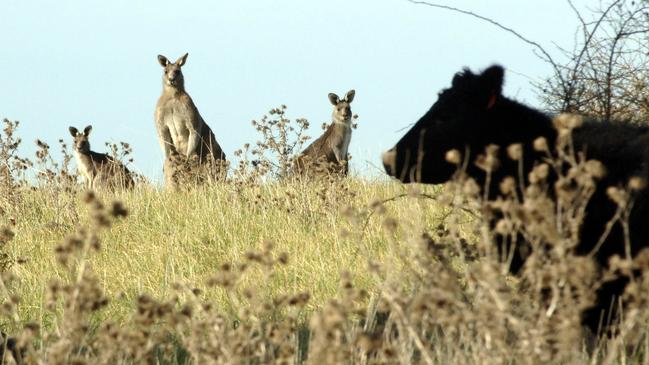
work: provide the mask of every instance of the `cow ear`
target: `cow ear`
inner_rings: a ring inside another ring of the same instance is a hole
[[[481,80],[485,88],[489,90],[498,96],[501,94],[504,77],[504,69],[500,66],[492,66],[484,71],[481,76]]]
[[[504,79],[504,69],[500,66],[492,66],[483,72],[481,76],[481,81],[484,87],[488,92],[487,109],[491,109],[495,104],[497,100],[500,96],[502,92],[502,87]]]

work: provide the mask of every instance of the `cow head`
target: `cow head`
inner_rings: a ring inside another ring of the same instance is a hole
[[[475,74],[466,69],[454,76],[451,87],[442,91],[437,100],[430,109],[397,143],[394,147],[384,153],[382,157],[386,173],[404,182],[441,183],[450,179],[455,171],[456,166],[446,160],[447,152],[454,149],[464,152],[468,148],[484,149],[480,142],[489,127],[489,114],[498,104],[501,94],[504,72],[501,66],[492,66],[480,74]]]

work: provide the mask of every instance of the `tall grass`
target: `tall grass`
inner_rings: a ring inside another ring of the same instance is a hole
[[[16,157],[9,148],[0,148],[3,196],[0,237],[1,298],[0,315],[5,346],[0,362],[45,364],[341,364],[387,364],[398,363],[447,364],[649,364],[647,277],[638,277],[625,295],[627,303],[615,337],[592,338],[580,328],[580,313],[592,303],[597,280],[591,260],[571,254],[582,205],[597,174],[596,162],[571,158],[558,162],[571,164],[563,186],[575,187],[584,197],[557,190],[558,201],[542,194],[548,167],[535,169],[531,185],[518,197],[512,181],[501,183],[502,200],[485,200],[474,180],[463,174],[460,152],[449,153],[449,161],[459,164],[457,177],[443,187],[403,185],[381,179],[326,177],[306,180],[283,176],[282,165],[269,160],[238,164],[229,180],[168,191],[141,181],[133,191],[83,192],[64,161],[41,156],[34,162]],[[494,249],[498,235],[512,236],[523,234],[531,245],[527,266],[518,277],[508,274],[508,257]],[[617,269],[642,267],[647,255],[641,254],[634,259],[615,257]],[[486,171],[496,165],[494,147],[489,147],[480,161]],[[622,188],[611,192],[622,207],[629,201]],[[27,171],[39,172],[31,179],[23,177]],[[15,138],[5,130],[3,142]],[[493,224],[496,210],[502,218]],[[518,158],[513,146],[509,157]]]
[[[310,291],[312,300],[308,308],[315,309],[336,294],[341,272],[352,272],[355,283],[369,290],[376,289],[377,282],[368,271],[367,265],[370,260],[383,261],[390,257],[393,249],[381,228],[381,220],[369,217],[365,229],[347,214],[346,209],[366,210],[373,201],[398,194],[405,189],[396,183],[355,180],[346,181],[344,186],[354,192],[353,197],[338,197],[336,191],[327,191],[330,187],[315,184],[275,183],[242,194],[226,184],[202,187],[188,191],[170,192],[150,187],[99,197],[118,200],[128,207],[129,215],[127,219],[117,222],[101,235],[102,248],[98,254],[87,260],[101,278],[103,289],[111,296],[120,296],[121,300],[112,303],[102,312],[102,316],[126,321],[134,299],[144,292],[156,298],[167,298],[173,294],[175,282],[204,287],[207,279],[216,273],[222,265],[243,260],[247,254],[260,248],[267,242],[274,242],[275,250],[287,254],[290,263],[276,272],[270,280],[262,281],[263,274],[258,270],[250,273],[240,283],[245,286],[261,285],[268,295],[290,292]],[[58,197],[56,203],[47,191],[37,190],[25,195],[23,201],[9,213],[17,218],[13,230],[17,236],[4,248],[13,258],[26,258],[26,263],[15,267],[15,273],[21,280],[15,291],[24,300],[18,314],[26,320],[38,319],[41,314],[48,280],[61,275],[59,266],[53,254],[54,250],[71,232],[90,221],[88,208],[83,203],[83,192]],[[226,311],[232,310],[232,300],[224,291],[212,290],[205,293],[219,307]],[[443,210],[430,203],[425,212],[430,228],[440,223]],[[408,201],[400,201],[389,208],[400,216],[418,214]]]

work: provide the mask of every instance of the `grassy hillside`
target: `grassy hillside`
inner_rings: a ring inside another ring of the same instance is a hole
[[[358,286],[371,290],[376,289],[377,281],[368,271],[368,261],[384,262],[402,247],[392,247],[382,228],[381,217],[370,217],[368,208],[373,201],[400,194],[405,187],[393,183],[352,180],[335,185],[275,183],[237,191],[233,185],[216,185],[183,192],[171,192],[143,186],[134,191],[99,195],[106,201],[117,199],[128,208],[128,215],[100,234],[102,251],[89,257],[88,263],[99,276],[106,295],[121,298],[111,303],[100,315],[123,321],[127,319],[134,299],[143,292],[159,299],[171,296],[175,282],[204,288],[206,280],[214,275],[222,265],[244,261],[247,253],[259,250],[271,241],[274,245],[274,251],[288,255],[288,263],[274,273],[273,278],[265,278],[260,270],[248,273],[241,281],[242,286],[260,287],[268,295],[290,292],[310,291],[311,295],[310,309],[317,307],[336,294],[341,273],[349,270]],[[77,228],[89,224],[89,209],[83,204],[83,193],[57,194],[44,189],[27,193],[6,215],[16,219],[14,230],[16,236],[4,250],[15,258],[24,258],[26,262],[15,267],[15,273],[20,279],[14,290],[23,299],[18,313],[22,320],[41,320],[49,279],[60,277],[62,273],[54,253],[55,247]],[[415,199],[402,199],[388,207],[400,216],[424,217],[426,225],[433,226],[440,222],[442,210],[434,204],[427,204],[422,215]],[[223,311],[231,310],[232,302],[222,290],[209,290],[205,293]]]
[[[444,186],[404,185],[382,179],[332,177],[308,181],[278,178],[292,157],[272,158],[285,147],[255,147],[238,152],[239,165],[231,167],[229,181],[197,186],[185,185],[178,191],[160,189],[141,179],[134,191],[84,191],[69,167],[70,157],[62,145],[63,158],[52,159],[48,146],[41,142],[35,161],[21,160],[15,153],[17,145],[11,122],[5,121],[4,135],[0,135],[0,325],[5,341],[0,363],[59,364],[387,364],[644,364],[648,363],[649,276],[642,275],[626,290],[624,311],[613,337],[596,337],[581,328],[581,313],[594,303],[594,291],[611,272],[600,273],[591,260],[572,251],[591,182],[587,162],[571,159],[567,186],[583,188],[561,192],[559,204],[541,193],[545,187],[541,172],[520,200],[508,184],[500,184],[504,199],[485,202],[475,181],[462,174]],[[496,250],[495,235],[524,236],[531,246],[524,270],[515,277],[508,273],[509,256]],[[646,253],[633,258],[614,257],[611,271],[646,266]],[[629,206],[632,195],[613,189],[621,207]],[[495,209],[503,214],[497,222],[490,218]]]

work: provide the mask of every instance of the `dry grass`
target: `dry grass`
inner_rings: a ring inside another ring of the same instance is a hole
[[[288,291],[311,291],[312,301],[310,307],[317,307],[336,294],[340,272],[351,271],[357,283],[368,289],[376,287],[376,282],[367,271],[368,259],[383,261],[391,249],[377,218],[371,219],[364,233],[345,213],[345,208],[365,209],[375,199],[396,195],[403,190],[402,186],[392,183],[352,180],[344,184],[356,194],[351,200],[339,199],[334,191],[318,190],[316,184],[274,183],[242,194],[227,184],[203,187],[184,192],[169,192],[147,187],[101,198],[120,200],[129,210],[128,219],[117,222],[101,235],[102,250],[88,260],[101,279],[104,290],[113,297],[121,295],[123,299],[110,304],[102,315],[124,320],[130,312],[132,302],[139,294],[146,293],[157,298],[165,298],[174,293],[173,284],[178,282],[200,286],[224,264],[243,261],[247,252],[257,250],[266,241],[275,242],[277,250],[288,254],[291,263],[276,272],[272,280],[264,283],[269,296]],[[28,305],[21,307],[21,318],[38,319],[49,278],[61,276],[58,263],[53,255],[55,247],[77,228],[89,222],[89,212],[82,200],[82,192],[58,197],[59,203],[52,203],[52,194],[42,191],[26,193],[23,202],[7,214],[16,217],[15,238],[5,249],[13,257],[24,257],[28,262],[15,267],[15,274],[22,279],[16,291]],[[212,291],[207,294],[222,309],[229,310],[232,304],[224,292]],[[391,207],[400,215],[413,214],[409,202],[404,201]],[[261,271],[248,274],[241,285],[256,285],[261,278]],[[439,212],[431,204],[426,213],[432,227],[439,221]]]
[[[555,154],[558,163],[570,165],[562,179],[575,190],[558,190],[556,202],[541,193],[546,173],[535,169],[533,182],[519,198],[507,183],[500,186],[505,198],[495,201],[485,200],[474,180],[462,174],[460,154],[450,155],[459,167],[457,178],[444,187],[406,186],[383,180],[330,177],[305,180],[286,178],[285,165],[266,160],[239,164],[227,182],[189,187],[174,192],[161,190],[142,180],[134,191],[83,193],[68,170],[64,146],[62,163],[43,152],[35,162],[18,159],[10,148],[0,149],[0,160],[10,168],[1,173],[3,193],[0,247],[2,331],[9,335],[2,361],[41,364],[260,364],[264,363],[355,364],[419,363],[424,364],[649,364],[647,277],[639,277],[627,294],[628,304],[616,337],[593,343],[578,324],[581,310],[592,304],[593,287],[598,284],[590,260],[571,254],[583,204],[598,173],[592,162]],[[508,274],[506,257],[499,256],[494,243],[498,235],[514,237],[520,232],[533,247],[526,266],[517,278]],[[647,254],[633,260],[617,258],[617,269],[643,267]],[[496,165],[491,146],[479,162],[487,172]],[[611,192],[623,208],[630,198],[622,189]],[[499,212],[501,219],[494,225],[489,212]],[[5,130],[3,143],[14,135]],[[253,155],[262,160],[267,150]],[[515,145],[509,155],[516,160]],[[28,171],[40,172],[27,178]]]
[[[87,317],[91,332],[108,320],[126,328],[132,325],[134,306],[143,295],[161,301],[176,298],[175,307],[180,307],[186,295],[179,288],[199,289],[203,300],[213,305],[215,311],[234,323],[242,317],[241,311],[251,306],[248,291],[254,291],[257,300],[271,302],[291,293],[308,293],[309,302],[293,314],[298,322],[304,324],[314,311],[318,311],[330,300],[339,296],[341,275],[349,277],[354,286],[368,293],[376,293],[382,280],[369,270],[369,263],[392,263],[394,270],[400,270],[405,263],[398,259],[406,248],[391,244],[391,234],[383,229],[383,219],[380,215],[369,216],[374,201],[402,194],[404,186],[392,183],[348,179],[331,186],[328,181],[295,182],[277,182],[249,188],[244,192],[232,184],[212,185],[181,192],[163,191],[146,186],[109,196],[100,194],[99,199],[116,199],[128,207],[128,217],[105,227],[94,222],[102,213],[80,192],[58,195],[46,190],[31,191],[22,195],[20,203],[9,210],[6,215],[16,219],[11,229],[17,236],[3,248],[11,259],[22,261],[10,270],[19,280],[10,283],[11,294],[20,297],[20,303],[3,326],[6,332],[17,334],[25,323],[37,323],[40,332],[37,337],[45,336],[44,332],[55,333],[65,315],[65,305],[60,298],[56,305],[52,301],[52,282],[71,283],[82,262],[85,269],[91,269],[107,302]],[[79,229],[97,230],[99,249],[70,260],[72,267],[61,266],[61,256],[53,254]],[[418,199],[403,199],[390,204],[389,210],[400,217],[422,217],[421,206],[425,207],[424,224],[430,229],[442,222],[444,211],[434,204],[411,204]],[[214,284],[225,266],[237,267],[237,263],[251,265],[226,288]],[[261,255],[271,242],[275,253],[286,264],[265,266],[256,255]],[[280,321],[286,314],[281,305],[272,317]],[[368,306],[370,296],[363,296],[358,305]],[[427,188],[432,195],[440,189]]]

